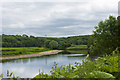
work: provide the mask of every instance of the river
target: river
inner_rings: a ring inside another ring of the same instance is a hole
[[[3,77],[6,78],[7,76],[6,77],[7,73],[7,70],[9,70],[9,72],[14,72],[12,73],[16,75],[14,76],[20,76],[22,78],[32,78],[39,73],[39,68],[40,70],[40,71],[46,73],[50,74],[50,71],[55,61],[58,65],[58,66],[67,64],[65,65],[68,65],[70,63],[74,65],[75,62],[79,62],[82,63],[82,59],[83,60],[87,57],[85,56],[81,56],[81,54],[66,54],[61,53],[57,54],[44,56],[35,57],[33,58],[19,59],[7,61],[2,63],[2,69]]]

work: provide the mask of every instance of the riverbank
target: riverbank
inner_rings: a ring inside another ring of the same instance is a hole
[[[34,57],[46,55],[57,54],[60,52],[62,52],[62,50],[51,50],[53,51],[49,51],[37,53],[24,55],[15,56],[5,57],[0,57],[0,60],[4,60],[13,59],[26,58],[30,57]]]
[[[52,51],[50,49],[43,47],[2,47],[4,48],[0,48],[1,49],[0,52],[2,52],[2,54],[0,54],[0,56],[4,57],[17,56],[30,54],[43,52],[48,51]]]
[[[87,45],[73,45],[67,48],[66,47],[66,51],[69,53],[76,54],[88,54],[88,49]]]

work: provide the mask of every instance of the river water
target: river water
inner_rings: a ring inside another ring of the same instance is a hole
[[[8,61],[2,63],[2,69],[3,77],[6,78],[7,70],[9,70],[9,72],[14,72],[12,73],[16,75],[14,76],[20,76],[22,78],[32,78],[39,73],[39,68],[40,70],[40,71],[46,73],[50,74],[50,71],[55,61],[58,65],[58,66],[67,64],[65,65],[68,65],[70,63],[74,65],[75,62],[79,62],[82,63],[82,59],[83,60],[87,57],[85,56],[81,56],[81,54],[66,54],[60,53],[58,54],[50,55],[37,57],[33,58],[20,59]]]

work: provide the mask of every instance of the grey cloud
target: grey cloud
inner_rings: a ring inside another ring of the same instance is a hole
[[[118,14],[120,17],[120,2],[119,0],[118,7]]]
[[[9,2],[7,3],[3,3],[2,10],[2,19],[3,29],[3,33],[8,34],[21,34],[25,33],[31,35],[38,36],[42,36],[46,35],[51,36],[62,36],[77,35],[88,34],[92,34],[92,30],[94,30],[94,26],[96,26],[99,21],[102,20],[107,17],[111,14],[115,16],[117,15],[116,12],[118,11],[111,9],[113,10],[108,10],[109,6],[105,9],[106,8],[97,9],[97,6],[95,9],[95,5],[91,2],[79,2],[66,3],[44,2]]]

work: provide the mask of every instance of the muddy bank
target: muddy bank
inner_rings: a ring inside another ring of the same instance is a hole
[[[33,57],[41,56],[45,55],[58,54],[60,52],[62,52],[62,50],[53,50],[51,51],[43,52],[31,54],[23,55],[16,56],[4,57],[0,57],[0,61],[1,60],[14,59],[24,58]]]

